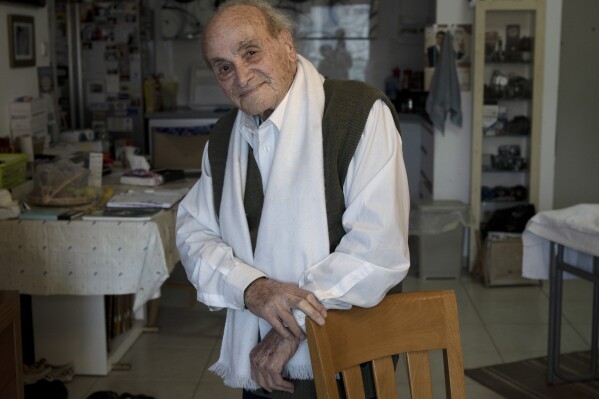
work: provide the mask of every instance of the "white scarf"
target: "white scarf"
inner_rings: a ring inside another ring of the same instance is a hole
[[[298,55],[298,69],[290,91],[280,130],[280,136],[265,195],[255,253],[253,254],[243,201],[248,157],[248,143],[240,133],[241,110],[237,114],[230,143],[222,193],[220,228],[223,239],[233,248],[235,255],[243,261],[259,269],[275,281],[298,284],[307,268],[328,256],[329,247],[323,171],[322,130],[322,117],[324,109],[324,99],[323,78],[309,61]],[[234,310],[228,309],[221,351],[219,361],[209,369],[220,375],[227,386],[254,389],[260,388],[251,378],[249,353],[258,343],[258,337],[264,337],[271,327],[266,321],[255,316],[248,310]],[[284,374],[294,379],[313,379],[307,343],[303,340],[298,350],[285,367]]]

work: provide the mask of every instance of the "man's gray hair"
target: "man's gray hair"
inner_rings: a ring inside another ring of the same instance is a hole
[[[233,6],[242,5],[254,7],[260,11],[266,20],[268,31],[272,37],[278,37],[281,31],[287,30],[292,36],[296,25],[294,21],[284,12],[274,7],[266,0],[228,0],[221,4],[220,5],[208,22],[205,28],[209,26],[213,18],[217,16],[223,11]],[[202,42],[203,49],[206,44],[203,37]]]

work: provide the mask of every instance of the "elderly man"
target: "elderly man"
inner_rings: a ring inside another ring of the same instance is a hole
[[[368,307],[375,305],[406,276],[409,265],[407,238],[409,195],[396,116],[387,99],[377,90],[361,82],[326,81],[309,61],[297,54],[292,37],[292,21],[263,0],[234,0],[222,4],[204,29],[203,54],[218,83],[236,108],[221,118],[212,131],[202,163],[202,177],[180,204],[177,222],[177,245],[189,279],[198,290],[198,299],[214,310],[227,308],[227,317],[219,361],[210,369],[220,375],[228,386],[244,388],[244,397],[315,397],[310,360],[304,332],[305,316],[323,325],[328,309],[348,309],[353,305]]]

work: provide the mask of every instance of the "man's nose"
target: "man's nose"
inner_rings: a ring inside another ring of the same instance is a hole
[[[253,76],[253,73],[251,69],[247,65],[243,63],[239,63],[236,67],[236,76],[238,83],[240,87],[246,87]]]

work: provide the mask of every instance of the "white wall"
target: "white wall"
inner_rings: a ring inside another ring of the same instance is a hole
[[[539,211],[554,209],[554,204],[555,146],[556,146],[557,114],[560,58],[561,27],[562,21],[562,0],[547,0],[547,6],[545,44],[545,57],[543,91],[543,107],[541,133],[540,176]]]
[[[154,34],[156,69],[156,73],[163,74],[165,81],[177,80],[179,85],[177,100],[179,106],[185,105],[189,105],[189,94],[190,70],[191,64],[198,63],[204,64],[200,43],[200,39],[195,39],[191,40],[187,39],[163,40],[160,29],[161,23],[161,8],[165,1],[161,0],[149,0],[148,5],[154,10],[154,22],[155,30]]]
[[[471,160],[472,92],[462,91],[461,96],[462,103],[461,105],[463,122],[461,127],[455,125],[449,121],[446,122],[444,134],[435,129],[434,187],[433,192],[434,199],[446,199],[459,200],[468,204],[470,200],[470,164]],[[474,13],[465,0],[442,0],[437,2],[436,17],[436,23],[445,24],[473,24]]]
[[[393,68],[399,67],[402,72],[408,69],[422,71],[424,66],[424,35],[421,30],[425,24],[434,22],[434,4],[436,0],[379,0],[379,17],[378,28],[376,32],[376,38],[371,41],[371,54],[370,67],[365,81],[383,90],[385,78],[391,74]]]
[[[588,51],[589,48],[599,49],[599,32],[597,18],[599,14],[599,0],[569,0],[563,4],[563,21],[561,41],[561,53],[559,81],[559,103],[557,107],[557,116],[554,193],[554,208],[561,208],[581,203],[599,203],[599,184],[597,184],[597,176],[599,172],[599,158],[596,153],[599,146],[599,137],[596,119],[597,108],[599,104],[599,85],[596,78],[599,67],[599,51]]]
[[[34,16],[35,25],[36,66],[48,66],[50,61],[49,56],[49,46],[48,39],[49,35],[47,7],[40,8],[1,3],[0,8],[0,119],[0,137],[10,136],[10,124],[8,106],[15,98],[28,95],[38,97],[37,67],[10,68],[8,55],[9,51],[7,23],[7,16],[13,14],[29,16]]]

